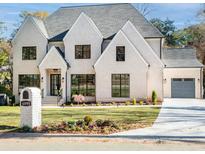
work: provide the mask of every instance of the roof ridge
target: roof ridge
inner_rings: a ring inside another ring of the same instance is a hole
[[[83,5],[69,6],[63,6],[58,9],[66,9],[73,8],[86,7],[100,6],[116,5],[129,4],[131,3],[102,3],[100,4],[95,4],[87,5]]]

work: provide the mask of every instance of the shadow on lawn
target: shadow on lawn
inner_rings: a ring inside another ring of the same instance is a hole
[[[6,125],[0,125],[0,134],[1,132],[4,133],[15,132],[20,128],[18,127]]]

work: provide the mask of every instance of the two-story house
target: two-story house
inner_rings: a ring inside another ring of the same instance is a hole
[[[60,88],[64,101],[69,101],[73,94],[81,94],[85,96],[87,101],[123,101],[135,98],[150,98],[153,90],[157,91],[158,99],[162,100],[166,97],[202,98],[202,69],[203,65],[196,59],[195,50],[191,49],[162,49],[164,39],[161,33],[148,21],[130,4],[106,4],[102,5],[85,6],[71,7],[62,7],[50,15],[43,21],[30,16],[24,21],[16,35],[12,41],[13,65],[13,92],[19,101],[19,93],[22,88],[29,86],[40,87],[43,97],[43,103],[50,103],[55,102]]]

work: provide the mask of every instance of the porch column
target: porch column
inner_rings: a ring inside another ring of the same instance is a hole
[[[66,71],[68,70],[64,69],[61,69],[61,83],[62,93],[62,97],[64,100],[65,102],[66,100]]]
[[[44,98],[47,94],[47,76],[46,69],[40,69],[40,87],[42,94],[42,95]]]

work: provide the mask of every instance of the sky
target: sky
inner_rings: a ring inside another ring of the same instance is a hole
[[[168,18],[175,21],[174,23],[177,28],[179,29],[199,22],[198,18],[196,16],[197,12],[202,6],[202,5],[198,3],[186,4],[187,3],[181,4],[182,3],[174,4],[169,4],[156,3],[152,4],[148,4],[148,6],[151,11],[146,17],[148,20],[152,18],[159,18],[163,20],[167,18]],[[38,3],[32,4],[33,3],[25,4],[14,4],[16,3],[10,4],[2,4],[1,2],[0,7],[0,22],[4,22],[7,29],[3,34],[4,37],[9,38],[12,32],[15,28],[16,26],[19,22],[20,21],[19,14],[21,11],[37,11],[41,10],[46,11],[50,14],[62,6],[71,6],[88,5],[92,5],[88,3],[86,4],[62,3],[50,4],[36,4]],[[139,5],[137,4],[133,4],[133,6],[137,7]]]

